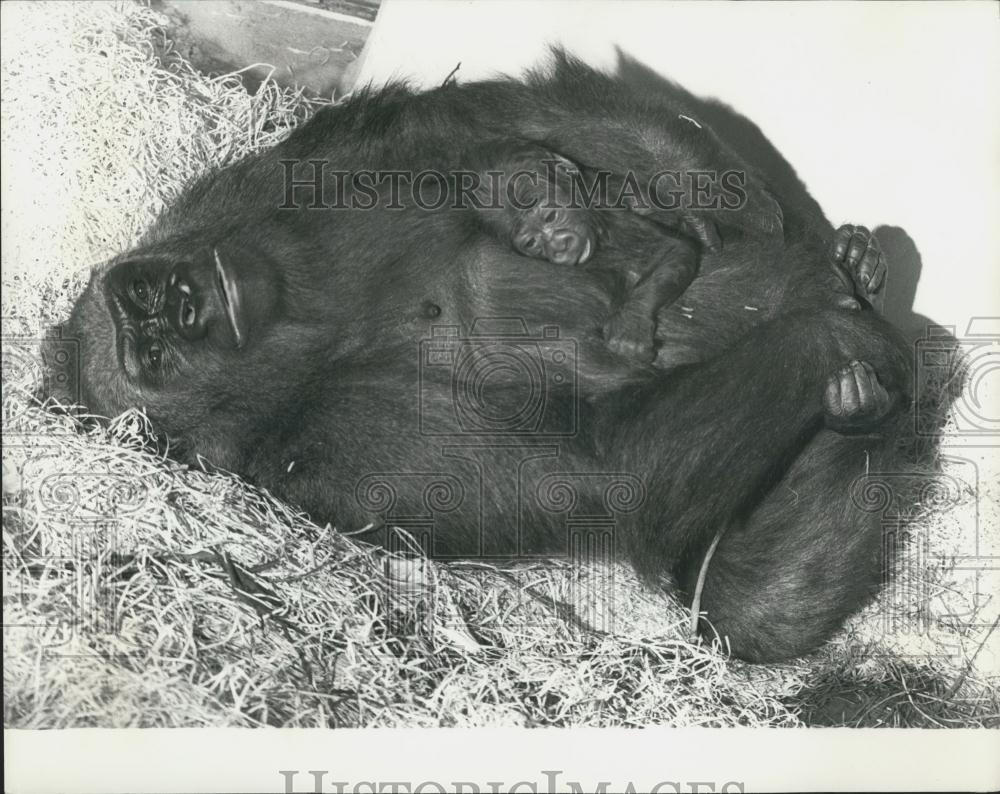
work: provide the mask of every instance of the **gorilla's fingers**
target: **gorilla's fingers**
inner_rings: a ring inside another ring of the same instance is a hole
[[[884,286],[887,274],[887,266],[877,238],[866,227],[846,224],[838,229],[831,244],[830,256],[835,266],[850,277],[857,295],[866,299],[878,309],[880,294]]]
[[[893,404],[892,397],[880,381],[874,369],[868,362],[852,361],[829,378],[824,394],[824,408],[827,418],[827,424],[836,429],[847,430],[871,428],[888,414]]]

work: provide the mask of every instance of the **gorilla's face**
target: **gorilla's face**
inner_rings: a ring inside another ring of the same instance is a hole
[[[111,417],[128,408],[144,408],[154,422],[169,437],[192,436],[195,427],[216,409],[224,413],[245,398],[247,370],[268,356],[269,341],[280,321],[276,311],[281,292],[278,273],[266,256],[250,256],[237,246],[188,240],[170,245],[158,245],[125,254],[94,272],[83,295],[76,301],[66,334],[80,343],[82,399],[89,411]]]

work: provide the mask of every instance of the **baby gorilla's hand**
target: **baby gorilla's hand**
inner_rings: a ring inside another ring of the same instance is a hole
[[[654,357],[654,347],[655,321],[650,317],[645,317],[634,312],[622,311],[614,315],[608,320],[603,329],[603,335],[609,349],[614,353],[642,363],[651,363]]]

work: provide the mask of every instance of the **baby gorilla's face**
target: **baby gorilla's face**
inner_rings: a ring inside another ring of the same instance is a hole
[[[588,261],[596,247],[596,236],[585,210],[565,207],[547,207],[541,202],[522,214],[514,229],[513,247],[523,255],[546,260],[555,264],[582,265]]]

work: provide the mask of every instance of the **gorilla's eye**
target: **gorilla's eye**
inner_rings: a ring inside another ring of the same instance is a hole
[[[132,298],[141,305],[145,306],[149,296],[149,284],[143,279],[134,279],[130,285],[130,290]]]
[[[533,236],[528,238],[524,241],[524,245],[527,251],[536,251],[538,247],[538,241],[536,237]]]
[[[147,350],[146,356],[148,365],[151,370],[158,370],[162,363],[163,351],[161,346],[157,344],[151,344]]]
[[[557,218],[557,211],[553,209],[548,211],[545,215],[543,219],[545,223],[550,224],[555,222]]]

